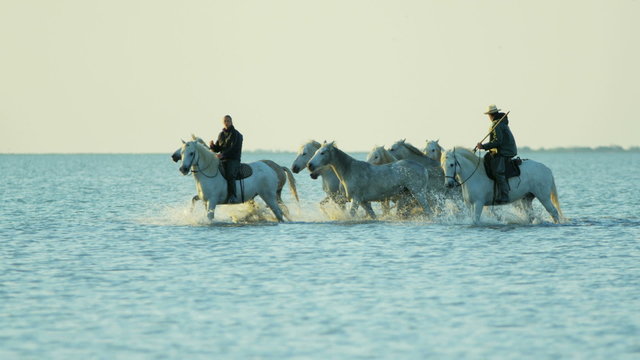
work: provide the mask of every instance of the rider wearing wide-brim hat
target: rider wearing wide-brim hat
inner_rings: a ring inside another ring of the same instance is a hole
[[[496,183],[498,187],[498,195],[496,199],[496,203],[507,203],[509,199],[508,195],[509,189],[505,174],[506,162],[511,158],[517,155],[517,146],[513,135],[509,127],[509,121],[507,116],[493,104],[488,106],[487,111],[483,113],[487,115],[492,122],[489,142],[483,144],[478,142],[476,148],[490,151],[492,169],[496,179]]]

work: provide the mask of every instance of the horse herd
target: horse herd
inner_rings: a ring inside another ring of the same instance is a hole
[[[327,195],[320,204],[332,202],[343,208],[351,201],[349,212],[353,217],[361,206],[369,217],[377,218],[370,202],[380,202],[383,213],[389,213],[394,205],[398,216],[406,216],[416,212],[423,216],[429,216],[441,210],[447,200],[464,200],[471,211],[474,223],[478,223],[484,206],[493,205],[494,183],[487,174],[482,159],[468,149],[457,147],[446,151],[437,141],[429,141],[423,152],[401,139],[387,149],[381,146],[375,148],[369,153],[366,161],[357,160],[338,148],[334,143],[310,141],[301,146],[290,170],[269,160],[262,160],[247,164],[253,172],[250,176],[238,182],[236,198],[251,201],[257,196],[263,200],[280,222],[289,217],[281,197],[282,190],[287,181],[294,197],[299,200],[293,174],[308,169],[313,179],[321,178],[323,190]],[[227,196],[226,180],[221,174],[219,160],[202,139],[192,135],[192,140],[185,143],[171,155],[175,162],[181,161],[180,172],[185,175],[192,173],[196,182],[197,194],[193,199],[203,201],[209,219],[213,220],[216,206],[225,203]],[[532,201],[537,197],[556,223],[560,222],[562,217],[553,175],[547,166],[532,160],[525,160],[520,166],[520,176],[509,179],[510,191],[509,200],[523,210],[530,220],[534,220]]]

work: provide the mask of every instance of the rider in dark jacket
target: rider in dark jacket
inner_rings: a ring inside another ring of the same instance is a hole
[[[506,162],[511,158],[517,155],[517,146],[513,135],[508,125],[509,123],[508,118],[494,105],[490,105],[486,113],[492,122],[489,142],[484,144],[478,143],[476,147],[478,149],[490,150],[492,168],[498,189],[498,193],[495,202],[497,204],[509,203],[509,186],[505,175],[506,167]]]
[[[227,177],[228,191],[227,203],[236,203],[238,198],[235,192],[235,180],[240,166],[243,138],[242,134],[234,128],[231,115],[226,115],[223,119],[224,128],[219,134],[216,142],[211,141],[209,145],[211,150],[218,153],[217,157],[220,159]]]

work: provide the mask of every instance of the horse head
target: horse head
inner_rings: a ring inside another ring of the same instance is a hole
[[[321,146],[314,154],[307,164],[308,169],[313,172],[327,165],[331,161],[332,155],[335,150],[335,142],[329,142],[331,143],[326,143]]]
[[[445,152],[442,156],[441,161],[441,166],[444,172],[445,178],[445,187],[451,188],[455,186],[458,182],[456,178],[458,162],[455,153],[455,147],[454,150],[450,150]]]
[[[396,160],[383,146],[377,146],[372,149],[372,151],[368,154],[366,162],[376,165],[386,164],[392,162]]]
[[[300,147],[296,158],[293,162],[291,169],[294,173],[299,173],[303,169],[307,167],[308,162],[314,154],[322,145],[316,141],[312,140]]]
[[[405,140],[407,139],[403,139],[396,142],[388,149],[389,153],[395,157],[396,158],[401,158],[402,154],[406,151]]]
[[[179,170],[183,175],[187,175],[189,172],[189,170],[196,160],[197,154],[196,144],[194,141],[184,142],[183,140],[183,145],[180,150],[180,160],[182,160],[182,164],[179,169]]]
[[[172,160],[175,162],[177,162],[181,160],[181,157],[182,147],[179,147],[171,156]]]
[[[476,157],[473,152],[465,148],[459,147],[454,147],[453,150],[448,150],[443,153],[441,157],[441,166],[444,172],[445,178],[445,186],[452,187],[464,184],[478,169],[480,173],[484,173],[484,169],[480,163],[481,159]],[[457,179],[464,176],[468,177],[463,180]]]
[[[428,140],[426,144],[426,146],[424,150],[425,155],[432,159],[436,161],[440,161],[440,157],[442,153],[443,148],[439,145],[439,140]]]

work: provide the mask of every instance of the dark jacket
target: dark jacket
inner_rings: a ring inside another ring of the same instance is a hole
[[[513,135],[508,125],[509,121],[506,116],[495,129],[491,133],[489,142],[482,145],[484,150],[496,149],[499,155],[507,157],[512,157],[517,155],[517,146]],[[504,115],[504,113],[497,113],[492,124],[492,128]]]
[[[242,134],[238,131],[232,126],[228,129],[224,129],[220,133],[216,142],[211,146],[211,150],[215,152],[219,152],[221,155],[221,160],[236,160],[240,161],[241,157],[243,138]]]

